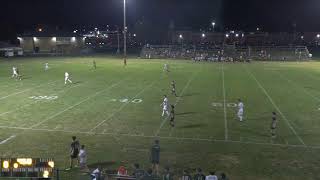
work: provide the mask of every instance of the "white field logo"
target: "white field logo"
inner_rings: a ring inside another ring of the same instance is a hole
[[[40,100],[54,100],[58,98],[58,96],[32,96],[28,98],[31,98],[29,99]]]
[[[121,99],[112,99],[109,101],[114,102],[127,103],[131,103],[138,104],[142,102],[144,100],[140,99],[134,99],[132,100],[125,98]]]
[[[239,106],[235,103],[226,103],[226,107],[231,108],[235,108]],[[214,107],[223,107],[223,103],[220,103],[214,102],[210,104]]]

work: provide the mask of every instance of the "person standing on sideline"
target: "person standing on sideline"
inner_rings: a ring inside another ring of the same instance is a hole
[[[205,180],[206,177],[203,173],[201,168],[199,168],[198,167],[197,172],[194,177],[194,180]]]
[[[218,177],[216,176],[214,171],[211,171],[209,175],[205,177],[207,178],[204,180],[218,180]]]
[[[160,149],[159,140],[155,140],[154,143],[154,144],[151,149],[151,158],[152,168],[155,174],[158,175],[159,175],[159,170],[160,154]]]
[[[78,140],[77,141],[76,136],[73,136],[72,138],[72,142],[70,146],[70,168],[66,170],[71,170],[69,169],[73,168],[73,161],[76,160],[77,164],[79,164],[79,160],[78,157],[79,159],[80,144]]]
[[[171,84],[171,89],[172,87],[171,94],[175,95],[175,97],[177,97],[176,90],[176,85],[175,81],[172,81]]]

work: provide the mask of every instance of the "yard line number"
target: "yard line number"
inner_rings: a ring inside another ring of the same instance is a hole
[[[214,107],[223,107],[223,103],[217,102],[213,102],[210,104]],[[231,108],[235,108],[239,106],[235,103],[226,103],[226,107]]]
[[[121,98],[123,99],[111,99],[110,101],[114,102],[129,103],[139,104],[140,103],[144,100],[140,99],[133,99],[133,100],[125,98]]]

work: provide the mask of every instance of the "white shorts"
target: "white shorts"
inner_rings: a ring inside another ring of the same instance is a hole
[[[243,114],[243,109],[239,109],[237,114],[238,116],[242,116]]]

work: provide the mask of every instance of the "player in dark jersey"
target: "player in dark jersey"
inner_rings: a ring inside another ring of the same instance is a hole
[[[77,141],[76,136],[73,136],[72,138],[72,142],[70,146],[70,170],[73,166],[73,162],[75,158],[76,159],[78,164],[79,164],[79,160],[78,157],[80,150],[80,144],[78,140]]]
[[[272,137],[276,137],[276,127],[277,123],[276,112],[272,112],[272,118],[271,129],[271,133]]]
[[[17,78],[18,80],[22,80],[19,69],[17,68],[16,67]]]
[[[177,98],[176,90],[176,86],[175,81],[172,81],[171,83],[172,91],[171,89],[171,94],[175,95]]]
[[[97,68],[95,60],[93,60],[93,68],[96,69]]]
[[[174,111],[175,106],[173,105],[171,105],[170,118],[170,123],[171,127],[174,127],[175,125],[175,120],[174,122],[175,118],[175,109]]]

